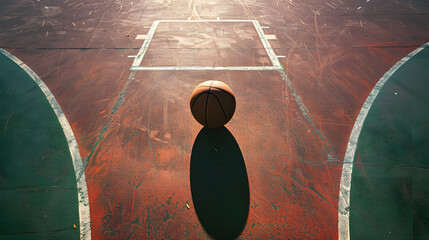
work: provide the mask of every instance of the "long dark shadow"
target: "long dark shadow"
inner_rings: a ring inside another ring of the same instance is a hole
[[[195,140],[192,150],[190,168],[190,179],[192,198],[196,213],[201,224],[207,233],[215,239],[233,239],[238,237],[244,228],[247,220],[249,209],[249,186],[247,173],[245,163],[239,147],[233,135],[224,127],[216,129],[203,128],[199,133]]]

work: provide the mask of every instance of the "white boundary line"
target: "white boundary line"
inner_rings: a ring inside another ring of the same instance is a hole
[[[350,229],[349,220],[350,214],[349,210],[350,204],[350,200],[351,180],[355,154],[359,138],[364,122],[371,107],[377,96],[385,84],[390,78],[400,67],[423,49],[429,46],[429,42],[418,48],[400,60],[388,71],[382,77],[377,83],[371,92],[363,105],[361,110],[356,120],[351,133],[348,143],[344,159],[340,185],[339,196],[338,219],[338,232],[339,240],[350,240]]]
[[[131,70],[135,71],[138,70],[211,70],[215,71],[219,70],[223,70],[254,71],[275,70],[279,70],[279,68],[278,67],[268,66],[252,66],[232,67],[234,66],[226,67],[221,67],[199,66],[162,66],[158,67],[146,66],[138,66],[136,67],[131,67],[130,71]]]
[[[155,32],[158,26],[160,21],[158,20],[159,21],[154,21],[148,33],[146,38],[135,59],[134,60],[133,64],[132,64],[131,70],[133,70],[132,68],[135,67],[140,66],[140,65],[147,50]]]
[[[156,22],[165,23],[181,23],[198,22],[200,23],[205,22],[252,22],[256,20],[248,20],[230,19],[218,19],[220,20],[214,19],[201,19],[199,20],[156,20]]]
[[[270,43],[269,42],[265,37],[263,30],[261,26],[257,20],[254,20],[252,21],[254,25],[262,43],[270,59],[270,60],[273,65],[273,67],[275,67],[278,69],[282,69],[279,61],[276,56],[276,55],[271,47]]]
[[[22,68],[35,82],[43,92],[49,102],[57,117],[59,122],[61,125],[67,141],[72,160],[77,181],[79,211],[80,229],[80,239],[87,240],[91,239],[90,216],[88,194],[86,182],[85,178],[85,174],[81,174],[84,170],[81,157],[75,137],[68,121],[57,101],[49,89],[36,73],[30,69],[27,65],[4,49],[0,48],[0,52],[9,58]]]
[[[147,37],[142,45],[130,69],[131,71],[140,70],[231,70],[248,71],[281,70],[281,65],[269,42],[265,37],[263,30],[261,26],[257,20],[243,20],[221,19],[214,20],[207,19],[209,20],[158,20],[154,21],[148,33],[147,32]],[[253,23],[253,24],[273,66],[237,66],[221,67],[199,66],[140,66],[140,65],[147,50],[154,35],[156,30],[160,23],[194,23],[197,22],[244,22]]]

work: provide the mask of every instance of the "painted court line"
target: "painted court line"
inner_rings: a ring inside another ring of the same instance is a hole
[[[147,35],[140,34],[138,35],[137,35],[135,39],[138,40],[142,40],[147,38]]]
[[[235,71],[233,70],[244,71],[258,71],[275,70],[279,70],[279,67],[267,66],[266,67],[262,66],[258,67],[259,66],[254,66],[232,67],[221,67],[199,66],[163,66],[159,67],[141,66],[133,66],[129,69],[132,70],[210,70],[217,71],[221,70],[225,71],[226,70],[230,70]]]
[[[136,57],[132,65],[133,67],[140,66],[141,63],[144,55],[145,55],[146,52],[154,34],[159,24],[159,21],[154,21],[149,31],[145,40]]]
[[[149,31],[146,36],[145,40],[136,57],[130,69],[130,70],[134,71],[139,70],[215,70],[213,71],[222,70],[255,71],[276,70],[280,70],[282,69],[281,65],[268,40],[265,36],[272,36],[270,35],[265,35],[261,26],[257,20],[244,20],[222,19],[217,18],[216,20],[212,19],[202,20],[158,20],[154,21]],[[272,64],[272,66],[245,66],[223,67],[199,66],[140,66],[140,65],[154,35],[156,30],[160,23],[195,23],[210,22],[228,23],[233,22],[242,22],[253,23],[254,26]]]
[[[348,143],[344,159],[339,194],[338,221],[338,232],[339,240],[350,240],[350,229],[349,220],[350,214],[349,210],[350,204],[350,199],[351,181],[354,161],[357,145],[362,128],[369,111],[374,101],[384,85],[397,70],[405,63],[422,50],[429,46],[429,42],[415,50],[396,63],[390,70],[385,73],[375,86],[364,103],[362,108],[356,120],[351,133]]]
[[[185,23],[200,22],[198,23],[207,22],[252,22],[256,20],[248,20],[230,19],[218,19],[220,20],[214,19],[200,19],[198,20],[156,20],[157,22],[168,23]]]
[[[49,89],[36,73],[35,73],[25,64],[20,60],[5,50],[0,47],[0,52],[9,58],[22,68],[36,83],[45,95],[56,115],[65,135],[69,148],[77,181],[79,211],[80,231],[80,238],[84,240],[89,240],[91,237],[90,216],[88,194],[84,171],[81,157],[75,137],[69,123],[57,101]],[[78,177],[82,175],[82,177]]]
[[[327,154],[327,159],[334,158],[338,156],[321,130],[319,130],[314,119],[312,115],[308,109],[305,105],[301,98],[295,90],[293,86],[291,81],[288,78],[285,72],[283,67],[277,72],[279,72],[285,82],[287,86],[290,90],[290,94],[294,97],[294,99],[298,106],[301,113],[304,117],[313,130],[317,135],[321,142],[323,142],[323,146]]]
[[[99,147],[100,143],[104,140],[105,134],[109,128],[113,119],[114,115],[121,106],[124,100],[126,94],[129,88],[130,83],[134,80],[134,77],[136,73],[136,71],[132,71],[129,76],[125,87],[119,94],[119,96],[115,104],[111,110],[106,122],[105,123],[103,128],[99,131],[99,135],[97,140],[92,148],[91,152],[88,156],[84,158],[83,162],[83,166],[86,170],[86,168],[93,157],[97,154]]]
[[[270,60],[273,65],[273,67],[275,67],[279,69],[282,69],[279,61],[276,56],[276,55],[271,47],[270,43],[268,41],[265,37],[263,30],[261,26],[257,20],[254,20],[252,21],[256,29],[262,43],[270,59]]]
[[[265,35],[265,38],[268,40],[277,40],[276,35],[271,35],[273,34],[269,35]]]

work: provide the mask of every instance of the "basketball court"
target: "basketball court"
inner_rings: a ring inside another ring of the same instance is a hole
[[[418,0],[312,1],[204,0],[102,1],[17,1],[0,2],[0,239],[429,239],[429,151],[429,68],[429,2]],[[192,116],[189,101],[194,89],[200,82],[218,80],[230,85],[236,99],[236,109],[231,121],[219,129],[205,129]]]

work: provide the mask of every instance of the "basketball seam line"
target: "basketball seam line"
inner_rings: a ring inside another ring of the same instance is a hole
[[[225,121],[225,125],[228,121],[226,114],[222,105],[220,101],[217,96],[213,93],[209,93],[209,96],[211,94],[215,97],[219,104],[221,108],[225,118],[226,123]]]
[[[232,97],[234,97],[232,96],[234,95],[229,92],[221,88],[217,87],[211,87],[214,88],[225,93],[226,93]]]
[[[207,112],[208,102],[210,94],[211,87],[214,82],[213,80],[209,87],[208,94],[206,102],[205,113],[205,122],[207,127],[210,127],[208,126],[207,117]]]
[[[191,106],[191,111],[194,105],[197,101],[199,97],[205,93],[206,93],[208,92],[203,92],[199,94],[198,94]]]

